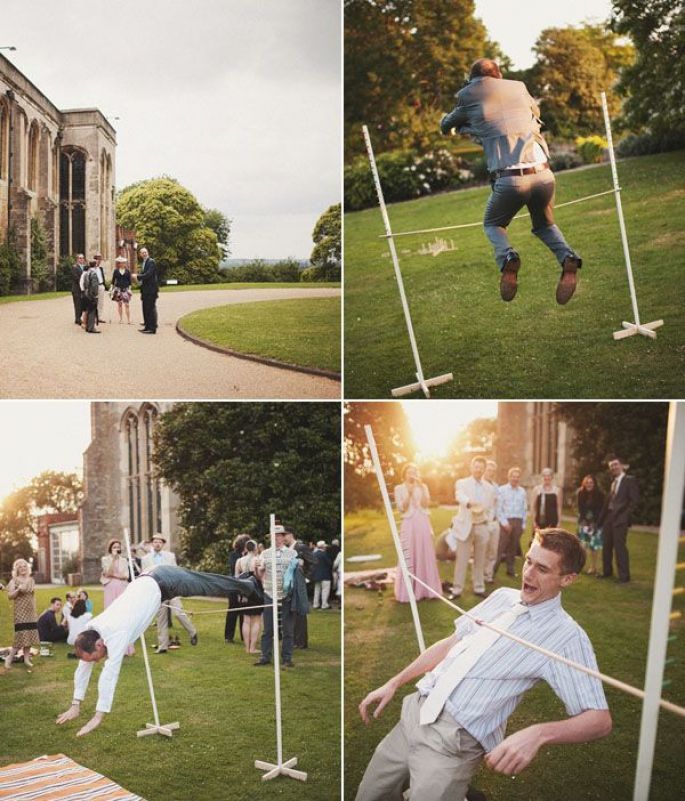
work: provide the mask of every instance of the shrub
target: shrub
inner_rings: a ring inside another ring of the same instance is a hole
[[[578,154],[572,151],[561,151],[550,155],[549,163],[554,172],[559,172],[568,169],[572,169],[582,165],[582,161]]]
[[[294,259],[290,258],[270,266],[273,281],[282,282],[299,282],[300,278],[300,267],[298,262]]]
[[[48,291],[54,288],[54,277],[48,265],[48,255],[45,228],[39,215],[37,214],[31,218],[31,282],[33,291],[40,292]]]
[[[386,202],[396,202],[430,194],[435,191],[474,181],[474,175],[468,163],[445,148],[438,148],[421,155],[409,150],[401,150],[384,153],[377,157],[377,166]],[[367,159],[359,156],[351,165],[345,168],[344,178],[345,184],[345,208],[349,211],[370,207],[376,203],[376,195],[370,167]]]
[[[58,263],[55,277],[56,281],[56,291],[71,291],[72,267],[76,261],[75,256],[62,256]]]
[[[8,232],[6,240],[0,247],[0,296],[8,295],[16,288],[21,270],[21,263],[19,255],[14,243],[14,236],[11,228]]]
[[[630,134],[621,141],[616,148],[617,155],[621,157],[627,157],[651,154],[679,149],[685,147],[685,130],[675,130],[662,135],[657,135],[650,133]]]
[[[577,137],[575,142],[584,164],[593,164],[601,161],[604,151],[608,145],[606,139],[598,135],[594,135],[586,137]]]
[[[325,279],[322,275],[322,271],[320,267],[315,266],[311,266],[303,270],[300,274],[300,282],[313,282],[325,280]]]

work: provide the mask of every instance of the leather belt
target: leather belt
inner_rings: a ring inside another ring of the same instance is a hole
[[[508,169],[497,170],[489,173],[490,179],[493,180],[500,177],[513,176],[520,176],[538,173],[551,168],[549,164],[550,163],[546,162],[544,164],[536,165],[524,168]]]

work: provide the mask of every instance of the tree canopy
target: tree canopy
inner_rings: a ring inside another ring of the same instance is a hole
[[[340,535],[340,430],[339,409],[334,403],[277,403],[180,403],[161,416],[155,432],[155,457],[161,477],[179,494],[183,556],[192,565],[223,572],[231,540],[239,533],[247,533],[259,540],[266,540],[269,528],[269,514],[273,512],[305,539],[330,539]]]
[[[41,514],[63,512],[76,512],[82,500],[83,494],[81,481],[75,473],[45,471],[32,479],[29,484],[14,491],[7,496],[0,506],[0,574],[7,574],[11,569],[14,560],[21,557],[28,559],[33,555],[31,541],[37,534],[36,518]]]
[[[367,123],[380,149],[423,148],[439,138],[438,123],[442,114],[452,108],[455,95],[468,75],[472,61],[482,57],[496,58],[505,70],[510,64],[496,44],[488,39],[486,28],[474,15],[475,5],[472,0],[382,0],[345,0],[345,160],[364,152],[360,126]]]
[[[610,114],[614,118],[620,110],[620,99],[612,90],[617,81],[619,71],[633,60],[633,49],[630,45],[619,42],[616,34],[606,30],[605,26],[585,24],[579,27],[549,28],[542,31],[533,48],[538,58],[528,74],[528,87],[530,92],[541,99],[541,114],[547,129],[552,133],[568,138],[603,132],[604,126],[600,92],[606,91]]]
[[[613,0],[613,29],[620,34],[628,34],[635,45],[636,57],[634,63],[624,70],[619,87],[623,95],[627,97],[625,105],[625,121],[627,126],[639,130],[645,128],[659,136],[671,135],[675,132],[685,133],[685,3],[681,0]]]
[[[318,280],[335,281],[340,280],[341,274],[341,204],[337,203],[329,207],[319,218],[315,226],[312,236],[314,246],[310,257],[311,265],[317,269],[317,276]]]
[[[218,244],[222,254],[222,259],[226,259],[230,254],[229,238],[231,221],[224,213],[217,209],[204,209],[204,222],[205,226],[213,230],[216,235]]]
[[[147,248],[157,264],[162,280],[173,278],[185,283],[206,283],[220,280],[218,269],[222,256],[216,232],[207,222],[207,213],[213,225],[217,225],[218,221],[214,212],[205,212],[193,194],[172,177],[165,176],[131,184],[119,193],[117,201],[117,222],[127,228],[135,229],[139,243]]]

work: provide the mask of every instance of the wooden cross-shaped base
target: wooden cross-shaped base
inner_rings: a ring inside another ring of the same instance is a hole
[[[292,769],[297,763],[297,758],[295,757],[280,765],[256,760],[255,765],[256,768],[267,771],[262,777],[262,781],[267,781],[279,775],[285,775],[298,780],[303,781],[307,781],[307,773],[302,771]]]
[[[638,325],[634,323],[626,322],[622,322],[623,330],[617,331],[613,333],[613,339],[618,340],[638,334],[654,339],[656,339],[655,329],[663,326],[664,320],[658,320],[653,322]]]
[[[159,725],[147,723],[146,728],[137,732],[137,736],[140,737],[157,734],[163,735],[167,737],[172,737],[173,731],[180,728],[180,722],[176,722],[172,723]]]

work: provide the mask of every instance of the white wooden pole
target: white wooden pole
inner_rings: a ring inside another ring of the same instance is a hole
[[[420,652],[424,652],[426,648],[416,601],[411,580],[405,558],[395,520],[392,506],[383,474],[373,431],[370,425],[365,425],[365,431],[370,450],[375,471],[383,501],[391,533],[395,546],[402,576],[409,599],[415,629]]]
[[[622,322],[623,330],[614,332],[614,339],[622,339],[638,333],[651,338],[657,338],[653,329],[663,326],[663,319],[642,325],[640,319],[627,236],[622,207],[620,189],[615,159],[611,127],[605,92],[601,92],[601,97],[611,169],[614,187],[614,192],[628,280],[634,319],[633,323]]]
[[[416,370],[417,383],[404,386],[392,390],[393,396],[397,396],[409,394],[420,389],[426,397],[430,397],[429,387],[448,382],[453,378],[451,372],[426,381],[424,377],[411,317],[405,292],[394,241],[371,141],[367,126],[363,125],[362,130],[383,220],[403,310]]]
[[[685,478],[685,402],[671,402],[670,406],[659,540],[646,672],[645,697],[643,704],[633,800],[638,801],[648,801],[649,796],[665,661],[669,631],[669,616],[672,605]]]
[[[181,726],[178,722],[161,725],[160,722],[154,689],[144,633],[141,633],[140,640],[143,653],[145,668],[153,711],[154,720],[154,724],[146,724],[146,728],[137,732],[137,736],[140,737],[158,733],[171,738],[172,732]],[[136,580],[135,572],[133,566],[133,559],[128,528],[124,528],[124,531],[128,562],[129,574],[132,581]]]
[[[275,535],[276,529],[275,514],[270,514],[270,536],[272,579],[270,590],[272,597],[272,616],[273,634],[272,647],[274,660],[275,701],[276,721],[277,763],[271,763],[260,760],[255,760],[255,767],[266,771],[262,777],[262,781],[267,781],[279,775],[285,775],[301,781],[307,781],[307,773],[293,769],[297,764],[297,757],[294,757],[283,763],[282,737],[280,667],[280,648],[278,622],[277,575],[277,565]]]

